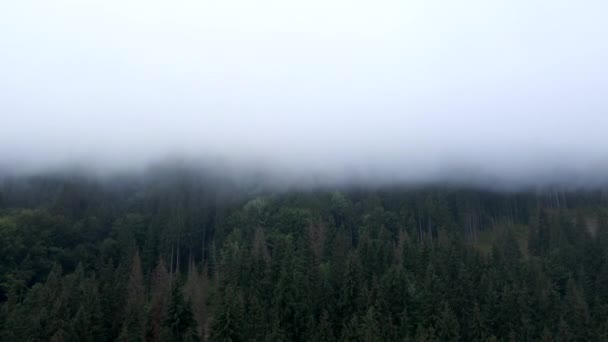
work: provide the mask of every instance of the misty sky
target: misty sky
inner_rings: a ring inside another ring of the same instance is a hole
[[[546,180],[557,174],[608,179],[608,2],[600,0],[563,1],[559,0],[474,0],[452,1],[426,0],[308,0],[304,1],[234,0],[45,0],[0,1],[0,165],[43,169],[79,161],[107,167],[138,166],[171,155],[266,163],[305,173],[325,173],[337,178],[344,170],[397,180],[452,178],[454,172],[466,178],[481,173],[503,179],[536,178]]]

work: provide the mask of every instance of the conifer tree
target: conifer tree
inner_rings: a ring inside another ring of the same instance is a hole
[[[170,294],[169,289],[170,278],[164,260],[161,258],[151,275],[151,293],[150,306],[147,324],[147,340],[155,342],[161,341],[163,326],[167,313],[167,308]]]
[[[126,290],[126,301],[125,306],[124,321],[120,335],[118,340],[128,342],[143,341],[145,334],[145,293],[141,263],[138,250],[134,255]]]
[[[182,285],[178,280],[174,286],[173,286],[167,310],[167,315],[164,322],[164,326],[167,328],[162,338],[163,341],[174,342],[199,341],[199,337],[196,330],[196,321],[194,320],[190,301],[185,299],[182,290]]]

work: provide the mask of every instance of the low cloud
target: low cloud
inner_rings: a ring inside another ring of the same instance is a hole
[[[63,0],[41,3],[27,0],[0,3],[0,167],[20,174],[77,167],[96,172],[142,170],[162,160],[185,160],[240,172],[273,174],[272,178],[287,184],[379,184],[436,182],[464,183],[505,187],[545,185],[598,186],[608,182],[608,46],[604,43],[608,28],[604,15],[608,9],[605,1],[464,1],[452,3],[425,1],[309,1],[298,3],[265,0],[257,1],[87,1]]]

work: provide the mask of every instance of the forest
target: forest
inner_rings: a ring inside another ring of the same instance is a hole
[[[608,190],[551,188],[496,191],[478,187],[437,184],[411,186],[260,190],[217,178],[178,173],[141,178],[124,176],[103,180],[81,175],[51,174],[0,179],[0,341],[608,341]]]

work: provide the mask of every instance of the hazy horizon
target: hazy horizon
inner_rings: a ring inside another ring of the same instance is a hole
[[[286,183],[306,182],[379,184],[433,182],[460,182],[493,186],[526,186],[559,184],[573,186],[605,186],[608,182],[608,45],[604,43],[608,25],[604,18],[608,5],[601,1],[466,1],[455,3],[435,1],[318,1],[296,2],[272,1],[87,1],[65,0],[46,2],[26,1],[0,3],[0,168],[19,175],[77,168],[106,172],[142,170],[161,161],[180,160],[230,169],[230,173],[267,173]]]

